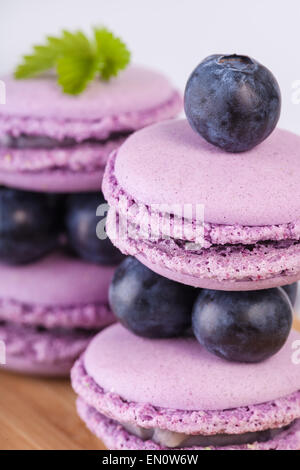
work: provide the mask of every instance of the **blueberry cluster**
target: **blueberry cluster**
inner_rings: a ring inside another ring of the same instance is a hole
[[[32,262],[44,256],[59,246],[64,245],[65,249],[88,261],[106,265],[118,264],[123,257],[107,238],[101,241],[96,234],[96,227],[102,217],[95,216],[97,207],[106,201],[100,193],[82,193],[66,195],[60,194],[49,194],[19,190],[4,187],[0,187],[0,262],[18,265]]]
[[[258,362],[266,359],[280,350],[286,341],[292,326],[293,308],[297,291],[297,283],[281,288],[242,292],[229,292],[195,288],[172,281],[153,272],[134,258],[127,257],[117,269],[110,287],[109,299],[112,310],[123,325],[137,335],[150,338],[165,338],[185,336],[194,334],[199,342],[207,349],[218,356],[230,361],[243,362]]]

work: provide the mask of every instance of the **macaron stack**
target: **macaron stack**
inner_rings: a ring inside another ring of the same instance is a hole
[[[300,276],[299,227],[300,217],[299,160],[300,138],[285,131],[274,130],[280,114],[280,91],[274,76],[263,66],[247,56],[212,56],[204,60],[191,75],[186,88],[185,107],[188,119],[157,124],[133,134],[109,159],[103,182],[104,194],[110,205],[106,232],[123,253],[135,256],[126,258],[117,269],[110,287],[110,305],[122,325],[113,325],[95,337],[72,370],[73,387],[78,394],[78,412],[88,427],[112,449],[181,450],[300,450],[300,375],[299,354],[300,334],[292,330],[293,308]]]
[[[122,143],[130,133],[152,123],[175,116],[181,108],[181,98],[167,78],[155,71],[136,66],[129,66],[126,70],[107,83],[99,80],[92,82],[80,96],[73,96],[62,93],[54,78],[47,76],[19,81],[9,77],[2,78],[6,85],[7,104],[1,108],[0,122],[1,142],[0,176],[1,183],[9,186],[38,191],[50,192],[61,191],[67,192],[98,191],[108,155]]]
[[[141,67],[131,66],[109,81],[94,80],[81,95],[73,96],[62,92],[52,73],[24,80],[17,80],[11,77],[5,77],[7,104],[0,109],[0,280],[0,338],[6,345],[6,369],[49,375],[65,375],[96,332],[115,321],[108,304],[108,289],[115,267],[123,257],[110,241],[96,237],[96,225],[106,214],[101,210],[96,218],[97,207],[105,202],[99,192],[106,160],[110,151],[117,148],[133,131],[153,122],[172,117],[180,110],[181,100],[178,93],[163,75]]]

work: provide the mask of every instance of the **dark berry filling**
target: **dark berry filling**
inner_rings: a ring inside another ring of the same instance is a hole
[[[153,429],[148,429],[125,423],[120,423],[129,433],[134,435],[145,441],[150,439],[164,447],[173,448],[177,447],[184,448],[188,448],[196,446],[205,448],[250,445],[256,443],[262,443],[270,441],[274,439],[282,433],[288,430],[297,423],[297,419],[289,425],[279,428],[269,429],[262,431],[242,433],[243,434],[218,434],[209,436],[199,435],[194,435],[182,434],[157,428]]]
[[[0,147],[6,148],[17,149],[45,149],[52,150],[50,149],[70,147],[76,146],[80,144],[88,144],[93,145],[102,144],[110,140],[116,140],[122,137],[126,137],[131,133],[128,131],[123,132],[117,132],[110,134],[109,138],[103,139],[90,138],[79,142],[73,138],[67,137],[61,140],[46,136],[47,135],[32,135],[22,134],[18,136],[13,136],[8,134],[0,137]]]

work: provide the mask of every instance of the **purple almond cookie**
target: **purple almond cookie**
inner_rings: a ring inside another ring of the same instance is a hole
[[[97,335],[90,343],[86,351],[75,364],[71,372],[73,388],[79,396],[77,404],[79,414],[88,427],[111,449],[148,449],[152,450],[171,449],[186,449],[203,450],[207,449],[270,450],[296,450],[300,448],[300,366],[292,360],[295,342],[300,340],[300,334],[293,330],[283,349],[276,355],[264,362],[250,365],[227,362],[207,352],[194,338],[153,340],[135,336],[120,325],[114,325]]]
[[[264,142],[250,151],[239,154],[227,153],[208,143],[192,130],[186,120],[175,120],[151,126],[134,134],[110,157],[103,180],[103,191],[112,209],[108,215],[107,231],[114,244],[123,252],[134,256],[154,271],[168,278],[197,287],[225,290],[252,290],[269,288],[292,283],[300,279],[300,137],[289,132],[278,129]],[[198,205],[204,209],[204,217],[195,217]],[[184,212],[186,207],[192,211]]]
[[[47,375],[67,375],[75,360],[85,349],[95,332],[114,322],[114,317],[107,304],[107,291],[115,268],[92,264],[57,252],[32,264],[19,266],[0,265],[0,340],[4,342],[6,353],[6,364],[0,366],[6,370],[11,370],[27,373]]]
[[[48,192],[53,191],[73,192],[99,190],[99,183],[102,177],[108,154],[122,143],[128,134],[149,124],[175,116],[181,109],[182,101],[178,93],[164,76],[152,70],[132,65],[108,83],[93,81],[82,95],[76,97],[63,94],[52,76],[19,81],[10,77],[2,78],[6,86],[6,105],[0,108],[0,183],[18,188]]]

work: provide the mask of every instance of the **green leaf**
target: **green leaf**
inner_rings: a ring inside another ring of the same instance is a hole
[[[99,58],[100,62],[100,69],[99,69],[101,78],[105,80],[109,80],[113,76],[117,76],[118,72],[126,67],[130,61],[130,53],[125,44],[121,39],[117,37],[111,32],[105,28],[96,29],[94,31],[94,35],[96,43],[97,50],[97,54]]]
[[[30,55],[26,55],[23,57],[23,61],[16,69],[14,74],[15,78],[20,79],[26,78],[37,75],[41,73],[54,67],[56,61],[57,55],[57,50],[47,44],[43,46],[34,46],[34,52]]]
[[[32,54],[24,56],[22,63],[15,69],[15,78],[20,79],[35,76],[45,71],[55,67],[58,75],[58,83],[62,86],[64,93],[75,94],[80,94],[86,87],[88,82],[92,80],[98,71],[102,79],[107,80],[112,76],[116,76],[120,70],[126,67],[130,59],[130,54],[125,45],[122,41],[105,28],[94,29],[94,37],[92,41],[87,38],[81,31],[71,32],[64,30],[59,37],[48,36],[44,45],[40,45],[34,46]]]
[[[99,65],[99,61],[96,54],[96,47],[87,38],[82,32],[71,33],[67,31],[64,31],[59,45],[58,41],[54,38],[51,38],[51,42],[61,48],[62,56],[58,58],[57,65],[58,82],[62,87],[64,92],[67,93],[76,95],[81,93],[86,87],[89,81],[93,79]]]
[[[89,81],[93,79],[97,70],[98,64],[94,57],[87,58],[74,55],[72,56],[64,56],[59,58],[57,64],[58,83],[62,86],[64,92],[69,94],[76,95],[80,94],[86,87]]]
[[[96,50],[94,46],[86,36],[81,31],[77,31],[73,33],[65,30],[63,30],[60,38],[48,37],[48,41],[50,45],[60,51],[61,55],[93,56],[95,56]]]

